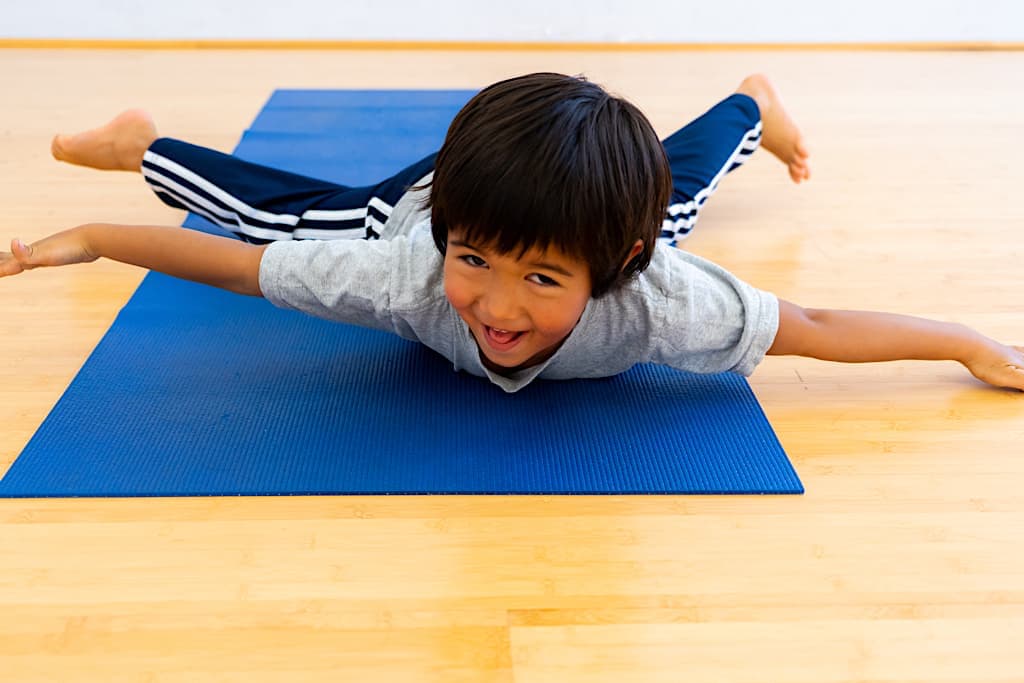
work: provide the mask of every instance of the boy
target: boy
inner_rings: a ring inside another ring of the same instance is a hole
[[[794,354],[850,362],[904,359],[956,360],[989,384],[1024,390],[1024,353],[958,325],[879,313],[804,309],[747,285],[714,264],[666,245],[690,232],[702,205],[724,175],[740,165],[761,143],[784,163],[795,183],[810,177],[803,140],[768,79],[756,74],[744,80],[737,92],[661,143],[643,114],[584,79],[554,74],[532,74],[491,85],[472,99],[456,116],[440,151],[374,187],[348,188],[285,173],[158,136],[150,118],[139,112],[126,112],[102,128],[53,140],[57,159],[96,168],[141,171],[155,192],[170,205],[194,210],[236,233],[244,242],[173,228],[87,224],[26,246],[14,240],[11,253],[0,253],[0,277],[38,267],[91,261],[103,256],[239,292],[322,317],[387,330],[424,343],[462,368],[512,393],[538,377],[549,379],[610,376],[641,362],[656,362],[695,372],[751,372],[765,354]]]

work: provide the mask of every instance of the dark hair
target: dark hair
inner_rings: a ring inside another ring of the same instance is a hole
[[[497,82],[475,95],[455,117],[437,157],[429,197],[434,241],[443,255],[446,249],[449,228],[458,230],[470,243],[486,245],[504,254],[553,247],[588,264],[592,281],[592,296],[598,297],[648,266],[671,193],[671,173],[663,147],[648,120],[635,106],[583,78],[551,73],[537,73]],[[638,238],[644,245],[643,252],[622,269],[624,260]]]

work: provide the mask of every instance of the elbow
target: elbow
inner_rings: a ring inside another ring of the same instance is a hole
[[[829,313],[828,309],[800,308],[800,311],[806,322],[810,324],[820,324],[825,321]]]
[[[264,297],[260,284],[260,270],[263,254],[266,249],[266,245],[251,248],[246,255],[245,262],[238,272],[239,276],[231,289],[237,293],[249,296]]]

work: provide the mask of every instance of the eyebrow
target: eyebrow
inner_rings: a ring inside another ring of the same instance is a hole
[[[528,264],[529,266],[547,270],[560,274],[568,278],[574,278],[575,275],[559,265],[553,263],[542,261],[535,261]],[[463,240],[457,239],[449,240],[449,244],[453,246],[467,248],[471,249],[475,251],[480,251],[477,247]]]

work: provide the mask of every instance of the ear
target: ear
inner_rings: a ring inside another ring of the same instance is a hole
[[[638,239],[633,245],[624,260],[620,269],[620,272],[625,271],[629,265],[637,256],[641,254],[644,248],[644,244],[642,240]]]

